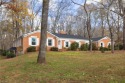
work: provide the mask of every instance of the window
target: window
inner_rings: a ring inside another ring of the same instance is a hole
[[[31,38],[31,45],[36,45],[37,43],[37,38]]]
[[[48,46],[52,46],[52,39],[48,39]]]
[[[111,43],[109,41],[108,46],[111,46]]]
[[[39,44],[39,38],[36,37],[38,36],[31,36],[30,38],[29,36],[29,40],[28,44],[29,42],[29,46],[38,46]]]
[[[101,47],[104,47],[104,43],[101,43]]]
[[[69,47],[69,42],[65,42],[65,46],[68,47]]]

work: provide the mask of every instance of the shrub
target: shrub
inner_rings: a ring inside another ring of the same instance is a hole
[[[88,44],[82,44],[80,48],[81,51],[88,51]]]
[[[111,45],[109,43],[108,48],[110,51],[111,49]]]
[[[105,51],[104,47],[100,47],[100,50],[103,54]]]
[[[119,46],[119,50],[123,50],[123,45],[121,43]]]
[[[106,51],[110,51],[112,49],[104,47],[105,52]]]
[[[3,50],[1,54],[3,55],[1,56],[6,56],[8,52],[7,50]]]
[[[7,58],[13,58],[17,56],[12,52],[7,52],[7,56],[6,54]]]
[[[98,50],[98,48],[97,48],[95,43],[92,43],[92,50]]]
[[[117,45],[116,44],[114,48],[116,49],[114,50],[123,50],[123,45],[122,44],[118,44]]]
[[[27,52],[35,52],[36,51],[36,47],[35,46],[31,46],[27,48]]]
[[[111,49],[104,47],[100,47],[100,52],[102,50],[106,51],[110,51]]]
[[[0,55],[2,55],[3,51],[4,50],[0,49]]]
[[[49,50],[54,51],[58,51],[58,48],[57,47],[53,47]]]
[[[75,43],[72,43],[70,48],[71,48],[72,51],[76,51],[78,49],[79,45],[77,42],[73,42]]]
[[[67,50],[67,51],[71,51],[71,47],[70,46]]]

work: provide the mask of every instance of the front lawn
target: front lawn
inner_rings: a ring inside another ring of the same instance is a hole
[[[90,52],[48,52],[47,55],[47,64],[45,65],[41,65],[36,63],[37,57],[37,53],[30,53],[11,59],[0,59],[0,83],[2,82],[3,83],[73,83],[94,83],[125,83],[125,52],[121,51],[122,52],[116,52],[115,54],[111,54],[110,52],[103,53],[97,52],[88,53]]]

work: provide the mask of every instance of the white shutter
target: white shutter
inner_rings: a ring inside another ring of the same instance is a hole
[[[64,41],[64,47],[66,47],[66,41]]]
[[[39,44],[39,38],[37,38],[36,43],[37,47]]]
[[[79,49],[81,46],[81,42],[79,42]]]
[[[48,47],[48,39],[47,37],[46,44]]]
[[[69,46],[70,47],[71,46],[71,42],[69,41],[68,40]]]
[[[52,46],[55,46],[55,41],[56,40],[52,39]]]
[[[31,47],[31,38],[29,36],[29,44]]]

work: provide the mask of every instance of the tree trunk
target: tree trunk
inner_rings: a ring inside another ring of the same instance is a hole
[[[125,51],[125,17],[123,17],[123,48]]]
[[[118,15],[118,25],[117,30],[117,34],[118,46],[118,50],[120,50],[120,46],[119,48],[120,44],[120,27],[119,23],[120,21],[120,17]]]
[[[87,29],[89,41],[89,49],[91,53],[92,51],[92,43],[91,36],[92,38],[91,33],[91,29],[90,18],[87,20]]]
[[[111,39],[111,52],[114,53],[114,39],[112,34]]]
[[[38,56],[37,63],[42,63],[40,64],[45,63],[46,63],[46,58],[45,60],[46,52],[46,43],[47,35],[47,31],[48,17],[49,4],[49,0],[43,0],[43,6],[42,13],[41,26],[41,34],[40,43],[40,47]]]
[[[104,29],[103,20],[102,23],[102,37],[104,37]]]

